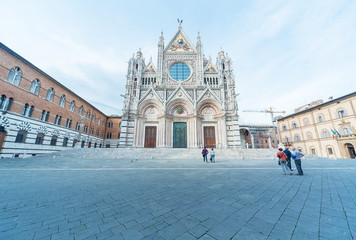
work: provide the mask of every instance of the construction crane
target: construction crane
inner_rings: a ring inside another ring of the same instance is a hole
[[[275,125],[274,113],[280,113],[284,114],[287,112],[285,111],[274,111],[271,106],[269,109],[263,110],[245,110],[242,112],[257,112],[270,113],[271,115],[272,123],[274,131],[276,142],[277,140],[277,145],[278,143],[277,131]]]

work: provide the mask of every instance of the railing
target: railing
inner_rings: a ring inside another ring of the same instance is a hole
[[[339,138],[340,140],[347,139],[355,139],[356,138],[356,134],[350,134],[346,135],[336,136],[337,141]]]

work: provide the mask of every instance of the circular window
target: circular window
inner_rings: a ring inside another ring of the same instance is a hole
[[[175,63],[170,69],[170,75],[172,78],[173,79],[177,81],[183,81],[187,79],[190,75],[191,72],[189,67],[186,64],[182,63]]]

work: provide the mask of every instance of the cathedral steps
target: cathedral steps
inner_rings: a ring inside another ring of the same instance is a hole
[[[55,158],[57,157],[74,158],[99,159],[126,159],[130,160],[143,159],[164,159],[168,160],[181,159],[202,159],[201,149],[188,149],[166,148],[89,148],[82,148],[80,149],[72,149],[54,153],[42,155],[41,157],[51,157]],[[215,149],[216,159],[277,159],[276,157],[277,149]],[[315,156],[307,156],[308,159],[313,159]]]

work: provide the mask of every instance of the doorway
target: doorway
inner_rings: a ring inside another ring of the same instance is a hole
[[[353,145],[349,143],[345,144],[345,146],[346,146],[349,153],[350,158],[355,158],[356,156],[355,150]]]
[[[144,147],[147,148],[155,148],[156,146],[157,126],[146,126],[145,129],[145,142]]]
[[[173,148],[187,148],[187,123],[185,122],[174,122],[173,125]]]
[[[206,126],[202,129],[204,129],[204,146],[207,148],[216,148],[215,131],[215,127],[213,126]]]

